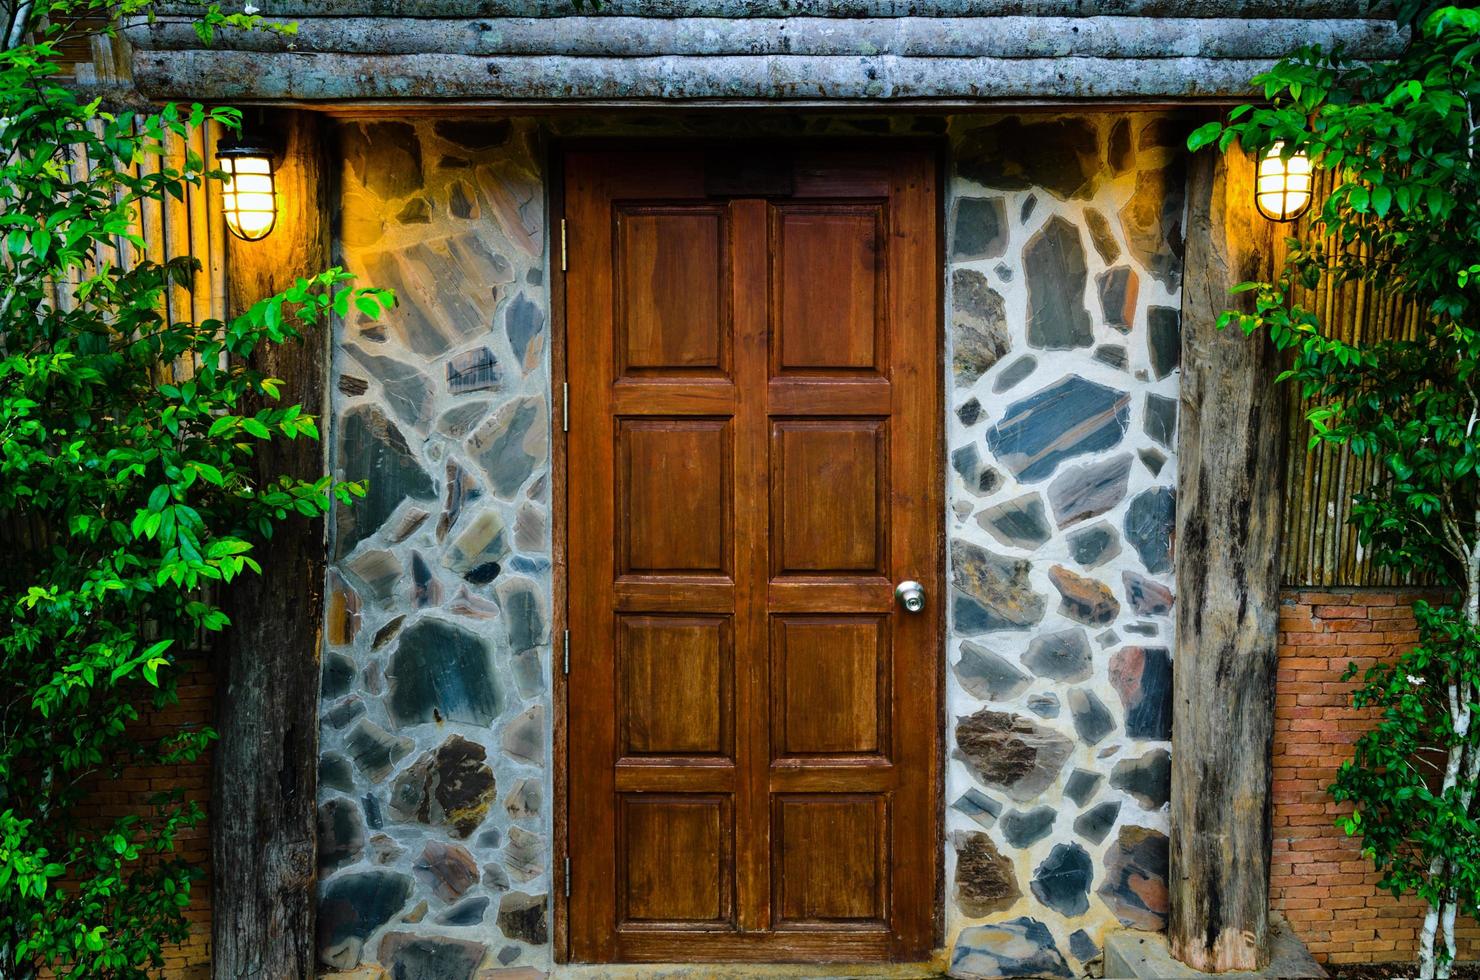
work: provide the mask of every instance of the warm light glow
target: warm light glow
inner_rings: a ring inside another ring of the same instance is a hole
[[[1297,151],[1287,159],[1281,159],[1285,143],[1277,142],[1268,149],[1259,161],[1255,193],[1258,210],[1266,218],[1276,221],[1290,221],[1300,217],[1311,201],[1312,169],[1310,160],[1304,151]]]
[[[232,149],[219,152],[221,169],[227,176],[223,186],[223,210],[228,227],[233,234],[247,242],[264,238],[274,228],[277,212],[274,174],[271,157],[266,151],[246,149]]]

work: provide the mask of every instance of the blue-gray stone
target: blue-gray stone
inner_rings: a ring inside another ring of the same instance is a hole
[[[1051,476],[1060,462],[1077,456],[1108,449],[1122,442],[1128,424],[1129,394],[1087,380],[1077,375],[1070,375],[1028,397],[1010,405],[1001,421],[987,431],[986,442],[993,453],[1021,482],[1036,482]]]
[[[1109,710],[1095,694],[1082,688],[1075,688],[1069,694],[1068,701],[1076,732],[1084,743],[1093,746],[1101,741],[1116,728],[1115,721]]]
[[[1103,315],[1107,325],[1122,333],[1128,334],[1133,327],[1139,288],[1138,277],[1130,267],[1122,265],[1107,270],[1096,276],[1096,284]]]
[[[1054,977],[1071,980],[1075,975],[1059,950],[1048,928],[1036,919],[1022,917],[1005,922],[967,928],[961,932],[952,951],[950,976],[962,978]]]
[[[1088,198],[1093,195],[1101,168],[1098,133],[1093,123],[1085,117],[1067,117],[1045,120],[1013,116],[969,130],[958,141],[955,163],[958,174],[984,186],[1009,190],[1042,189],[1061,199]]]
[[[954,623],[958,632],[967,635],[999,630],[1028,630],[1040,623],[1045,611],[1044,597],[1033,590],[1029,582],[1030,561],[997,555],[971,543],[957,539],[951,545]]]
[[[347,656],[333,652],[324,653],[322,666],[320,695],[325,700],[335,699],[348,693],[355,677],[356,669],[354,661]]]
[[[1121,549],[1119,534],[1112,525],[1106,522],[1101,522],[1069,533],[1066,537],[1070,555],[1075,562],[1086,568],[1095,568],[1118,555]]]
[[[505,406],[475,431],[468,439],[468,447],[481,465],[495,493],[504,500],[512,499],[534,470],[547,457],[547,440],[544,428],[542,402],[535,398],[522,398]]]
[[[1035,637],[1030,643],[1028,653],[1023,656],[1023,663],[1038,676],[1066,682],[1076,682],[1088,679],[1092,672],[1092,656],[1085,630],[1076,627]]]
[[[1145,407],[1143,419],[1143,428],[1148,436],[1165,448],[1172,449],[1176,431],[1178,403],[1176,399],[1155,394],[1147,393],[1145,400]]]
[[[506,329],[511,348],[517,361],[524,365],[524,370],[526,374],[533,366],[529,360],[532,350],[532,344],[542,333],[545,321],[544,311],[521,292],[510,303],[505,315]],[[539,347],[534,347],[532,352],[537,352]]]
[[[1031,550],[1048,541],[1052,533],[1046,514],[1042,498],[1036,493],[1030,493],[990,507],[977,516],[977,522],[1003,545]]]
[[[500,604],[505,619],[509,648],[516,652],[532,649],[542,644],[546,637],[546,623],[539,589],[533,582],[526,580],[510,580],[499,587]]]
[[[1103,775],[1088,770],[1076,768],[1072,771],[1065,784],[1065,795],[1078,805],[1083,806],[1093,797],[1098,790],[1103,780]]]
[[[1103,344],[1096,347],[1092,355],[1093,359],[1114,368],[1122,370],[1126,369],[1129,363],[1127,349],[1122,345]]]
[[[1019,219],[1020,223],[1026,223],[1031,216],[1037,204],[1037,196],[1029,193],[1020,206]]]
[[[367,794],[362,797],[361,802],[367,825],[372,829],[378,830],[384,828],[384,817],[379,800],[374,794]]]
[[[1080,235],[1074,225],[1060,216],[1054,216],[1030,239],[1023,254],[1028,290],[1026,338],[1030,346],[1041,349],[1068,350],[1090,346],[1094,340],[1092,321],[1084,303],[1087,271]]]
[[[551,563],[547,558],[522,555],[517,555],[509,561],[509,566],[512,571],[524,574],[540,574],[547,571],[551,568]]]
[[[367,494],[349,507],[335,503],[336,526],[335,555],[346,555],[362,540],[375,532],[407,497],[429,501],[435,498],[435,490],[430,478],[417,462],[401,431],[374,405],[360,405],[347,410],[340,419],[338,456],[341,478],[346,481],[368,480]]]
[[[968,788],[965,793],[952,804],[953,808],[969,817],[982,826],[988,828],[994,825],[1002,810],[1002,805],[974,788]]]
[[[412,880],[404,875],[389,871],[370,871],[361,873],[339,875],[329,879],[321,888],[318,906],[318,945],[322,955],[348,940],[355,939],[362,942],[404,908],[412,889]]]
[[[353,780],[353,772],[348,759],[336,752],[326,752],[321,756],[318,771],[318,779],[320,787],[351,793],[354,787]]]
[[[1170,739],[1172,726],[1172,688],[1173,666],[1168,650],[1161,647],[1125,647],[1116,653],[1110,664],[1110,679],[1124,704],[1126,734],[1132,738],[1160,740]]]
[[[434,920],[439,924],[454,926],[472,926],[481,923],[490,903],[490,899],[484,896],[465,899],[438,915]]]
[[[1118,762],[1112,770],[1110,778],[1111,785],[1128,793],[1148,810],[1157,810],[1170,800],[1170,753],[1164,749],[1155,749],[1138,758]]]
[[[488,347],[479,347],[454,356],[447,361],[446,370],[448,389],[454,396],[482,390],[498,390],[502,385],[502,375],[493,352]]]
[[[952,254],[955,259],[977,260],[996,257],[1005,254],[1008,242],[1008,227],[1005,200],[999,197],[989,198],[963,197],[956,202]]]
[[[1121,826],[1115,842],[1105,851],[1102,883],[1097,892],[1122,924],[1130,928],[1159,932],[1165,929],[1168,911],[1167,898],[1167,882],[1169,862],[1169,843],[1165,833],[1138,826]]]
[[[1147,571],[1154,574],[1168,572],[1172,566],[1173,535],[1175,527],[1175,492],[1169,488],[1159,487],[1144,491],[1133,498],[1127,510],[1124,526],[1126,539],[1137,552]]]
[[[1061,704],[1057,695],[1051,692],[1046,692],[1030,696],[1027,703],[1028,708],[1040,717],[1045,718],[1055,718],[1059,716],[1061,709]]]
[[[1091,808],[1078,816],[1073,825],[1075,832],[1093,844],[1100,844],[1112,828],[1120,812],[1121,806],[1120,801],[1109,801]]]
[[[423,188],[424,180],[420,142],[414,126],[404,122],[382,121],[368,121],[339,127],[341,153],[348,169],[361,184],[375,196],[383,199],[403,197]]]
[[[953,666],[953,670],[961,686],[972,695],[983,700],[1005,700],[1017,697],[1031,682],[1031,678],[1014,667],[1002,657],[970,641],[964,641],[961,650],[961,657]]]
[[[980,401],[973,397],[957,408],[956,413],[958,419],[963,426],[968,427],[975,425],[982,415],[982,407]]]
[[[1057,810],[1048,806],[1040,806],[1028,811],[1012,810],[1002,817],[1000,821],[1002,833],[1009,844],[1017,848],[1026,848],[1047,836],[1051,831],[1056,818]]]
[[[980,453],[976,445],[971,443],[952,451],[950,458],[952,467],[962,478],[969,488],[974,486],[980,475],[981,462]]]
[[[485,944],[471,941],[393,932],[385,935],[380,941],[377,959],[388,971],[388,980],[473,980],[487,952]],[[471,908],[481,903],[485,910],[489,899],[469,899],[438,917],[437,922],[452,925],[476,925],[480,919],[469,922],[453,922],[448,919],[464,907]]]
[[[351,800],[337,797],[319,803],[317,810],[317,859],[320,876],[325,876],[340,868],[357,861],[363,852],[365,841],[365,827],[359,809]]]
[[[1001,393],[1013,387],[1026,378],[1036,369],[1038,361],[1036,357],[1030,354],[1024,354],[1013,361],[1001,370],[992,384],[993,393]]]
[[[1158,633],[1158,629],[1155,624],[1147,622],[1137,622],[1132,624],[1128,624],[1125,628],[1127,632],[1149,637],[1155,637]]]
[[[412,749],[414,744],[411,739],[391,734],[368,720],[362,718],[345,740],[345,748],[358,769],[372,782],[381,782],[392,770],[396,762],[405,757]]]
[[[1132,571],[1127,570],[1122,573],[1125,595],[1130,606],[1137,615],[1150,616],[1164,616],[1170,613],[1174,600],[1173,593],[1167,586]]]
[[[433,394],[431,380],[415,367],[393,358],[377,355],[352,342],[344,342],[344,350],[380,381],[384,403],[400,422],[423,433],[427,431],[431,419]]]
[[[1048,497],[1058,528],[1063,528],[1107,512],[1121,502],[1127,493],[1133,457],[1129,452],[1114,457],[1073,467],[1067,467],[1054,478],[1048,489]]]
[[[1168,460],[1167,455],[1156,449],[1148,447],[1138,450],[1138,455],[1146,469],[1154,476],[1158,476]]]
[[[333,728],[338,729],[343,728],[360,716],[366,713],[366,708],[363,702],[358,698],[350,698],[329,709],[322,714],[323,719]]]
[[[1076,916],[1088,911],[1088,893],[1093,877],[1093,864],[1087,852],[1079,844],[1061,844],[1054,845],[1049,855],[1036,869],[1030,889],[1040,902],[1064,916]]]
[[[954,378],[958,386],[968,386],[974,383],[1011,349],[1011,338],[1004,300],[990,285],[985,275],[972,269],[957,269],[952,276],[952,337]]]
[[[391,683],[385,703],[392,719],[398,726],[430,722],[454,721],[487,726],[502,710],[502,696],[493,673],[490,652],[483,638],[456,625],[435,619],[424,619],[404,629],[385,672]]]
[[[1100,948],[1085,930],[1081,929],[1071,934],[1069,938],[1069,945],[1071,954],[1083,963],[1093,960],[1100,955]]]
[[[1152,369],[1156,379],[1165,378],[1179,366],[1181,350],[1180,337],[1180,310],[1171,307],[1151,306],[1148,310],[1148,345]]]

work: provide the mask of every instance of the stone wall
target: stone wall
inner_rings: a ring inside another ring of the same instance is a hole
[[[1098,115],[952,122],[954,156],[948,213],[950,625],[948,711],[952,728],[946,790],[950,900],[948,934],[953,972],[968,976],[1075,975],[1113,926],[1160,930],[1165,925],[1172,649],[1172,565],[1185,127],[1169,117]]]

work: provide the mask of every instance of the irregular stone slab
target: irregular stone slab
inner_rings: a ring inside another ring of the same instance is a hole
[[[342,792],[352,792],[354,788],[353,773],[348,759],[336,752],[326,752],[320,758],[318,770],[319,787],[332,789]]]
[[[1095,348],[1092,356],[1094,360],[1120,370],[1126,370],[1129,362],[1127,348],[1122,345],[1104,344]]]
[[[345,739],[345,747],[356,766],[372,783],[379,783],[393,770],[395,763],[410,753],[414,745],[410,738],[392,734],[363,718]]]
[[[1124,704],[1126,735],[1132,738],[1167,740],[1171,738],[1172,722],[1172,664],[1168,649],[1159,647],[1124,647],[1113,656],[1110,663],[1110,679]]]
[[[1002,657],[970,641],[964,641],[961,650],[961,657],[953,666],[953,670],[962,687],[972,695],[983,700],[1008,700],[1014,698],[1029,686],[1032,679],[1014,667]]]
[[[1082,688],[1075,688],[1068,694],[1068,701],[1076,732],[1084,743],[1092,746],[1098,743],[1115,730],[1116,725],[1113,716],[1100,699],[1092,692]]]
[[[1112,786],[1128,793],[1147,810],[1158,810],[1170,800],[1170,753],[1164,749],[1155,749],[1140,757],[1116,763],[1111,773],[1110,782]]]
[[[1059,528],[1064,528],[1107,512],[1121,502],[1126,496],[1133,459],[1131,453],[1124,453],[1108,459],[1064,469],[1048,486],[1048,499]]]
[[[541,836],[519,827],[510,827],[508,834],[508,841],[504,853],[506,868],[515,879],[521,882],[531,881],[544,872],[547,849]]]
[[[490,904],[490,898],[481,895],[481,897],[467,898],[439,914],[435,919],[436,924],[456,926],[473,926],[481,923]]]
[[[377,830],[383,829],[384,821],[378,798],[373,794],[366,794],[360,799],[365,818],[366,824],[369,828]]]
[[[1159,444],[1168,449],[1174,448],[1176,429],[1178,403],[1176,399],[1148,393],[1145,400],[1145,408],[1143,418],[1143,429],[1147,435]]]
[[[490,651],[482,638],[456,625],[436,619],[422,619],[403,631],[386,670],[390,683],[386,704],[392,720],[398,727],[435,721],[455,721],[487,726],[502,710],[502,694],[493,673]]]
[[[956,259],[975,260],[999,257],[1006,252],[1008,243],[1008,226],[1005,200],[1000,197],[987,198],[963,197],[957,200],[955,211],[952,257]]]
[[[400,198],[416,192],[424,186],[424,178],[420,142],[414,126],[403,122],[362,122],[339,126],[341,151],[347,169],[366,190],[382,199]]]
[[[446,476],[443,507],[436,526],[436,540],[443,541],[449,529],[458,523],[464,508],[482,497],[483,491],[476,477],[462,466],[457,460],[449,459],[446,464]]]
[[[1033,213],[1037,203],[1037,197],[1033,194],[1028,194],[1020,206],[1019,220],[1021,224],[1026,224]]]
[[[538,816],[542,807],[543,791],[540,782],[534,779],[525,779],[518,782],[505,799],[504,807],[512,820],[528,819]]]
[[[1127,632],[1150,637],[1154,637],[1158,634],[1158,630],[1155,624],[1147,622],[1139,622],[1125,626]]]
[[[443,356],[488,329],[495,286],[512,281],[513,271],[507,260],[493,252],[477,233],[469,231],[438,238],[421,238],[401,249],[360,254],[366,280],[396,291],[399,303],[382,318],[406,348],[428,361]]]
[[[1169,615],[1174,601],[1173,593],[1167,586],[1132,571],[1127,570],[1122,573],[1123,583],[1127,601],[1136,614],[1146,616],[1154,615],[1160,616]]]
[[[1033,483],[1051,476],[1060,462],[1077,456],[1109,449],[1122,442],[1128,425],[1130,396],[1124,392],[1089,381],[1077,375],[1070,375],[1034,394],[1009,406],[1001,421],[986,431],[986,443],[996,457],[1022,482]]]
[[[538,946],[545,944],[548,940],[548,932],[546,912],[547,896],[512,892],[501,898],[497,921],[500,929],[507,938]]]
[[[1159,487],[1141,492],[1132,499],[1126,514],[1124,527],[1126,539],[1136,551],[1147,571],[1154,575],[1172,570],[1173,536],[1175,529],[1175,493],[1171,488]]]
[[[486,401],[471,401],[455,406],[442,413],[436,423],[436,431],[453,439],[463,439],[473,431],[476,426],[486,415],[490,407],[490,403]]]
[[[1135,164],[1135,150],[1130,129],[1130,118],[1122,116],[1113,123],[1107,142],[1107,161],[1112,172],[1117,175],[1128,172]]]
[[[531,650],[544,644],[547,638],[546,619],[540,590],[533,581],[525,579],[512,579],[500,584],[497,591],[500,606],[505,618],[509,648],[516,652]]]
[[[484,471],[495,494],[504,500],[512,500],[537,466],[544,463],[548,454],[548,438],[543,399],[523,398],[507,404],[480,426],[467,440],[467,447]]]
[[[334,798],[323,802],[317,806],[318,867],[321,876],[326,876],[333,871],[357,861],[363,852],[365,843],[365,830],[359,809],[353,801],[342,798]]]
[[[975,270],[958,269],[952,275],[952,332],[954,377],[959,386],[970,386],[1003,357],[1012,347],[1003,297],[991,288],[986,277]]]
[[[1040,717],[1048,719],[1059,717],[1061,706],[1058,696],[1050,692],[1032,695],[1027,702],[1028,708]]]
[[[1120,802],[1113,801],[1103,803],[1089,809],[1077,817],[1073,825],[1075,832],[1095,845],[1102,842],[1117,819],[1121,808]]]
[[[1138,456],[1145,467],[1154,476],[1158,476],[1168,460],[1167,455],[1153,448],[1144,448],[1137,451]]]
[[[1038,361],[1036,357],[1030,354],[1024,354],[1013,361],[1002,370],[994,381],[992,387],[993,393],[1001,393],[1013,387],[1030,375],[1037,367]]]
[[[957,857],[955,876],[955,901],[960,910],[969,917],[978,918],[1008,909],[1022,894],[1011,862],[1001,854],[987,834],[978,832],[966,832],[952,835]]]
[[[1065,795],[1077,805],[1083,806],[1094,796],[1103,780],[1103,775],[1087,770],[1076,768],[1071,773],[1065,785]]]
[[[976,424],[982,416],[982,407],[979,399],[973,397],[956,409],[956,414],[961,424],[968,428]]]
[[[388,970],[391,977],[419,980],[474,980],[479,966],[487,954],[487,947],[483,944],[471,941],[422,936],[409,933],[390,932],[381,937],[378,949],[378,962]],[[477,899],[486,907],[488,899]]]
[[[431,380],[417,367],[391,357],[376,354],[360,345],[347,341],[342,344],[343,349],[380,382],[383,402],[401,423],[421,433],[427,433],[432,418],[433,394]]]
[[[1069,533],[1066,538],[1070,555],[1077,563],[1088,569],[1099,567],[1120,554],[1121,548],[1120,536],[1113,526],[1106,522],[1102,522]]]
[[[1034,896],[1045,905],[1065,916],[1077,916],[1089,910],[1088,894],[1094,871],[1093,864],[1087,852],[1077,844],[1061,844],[1054,845],[1049,855],[1036,869],[1031,887]]]
[[[1179,367],[1181,350],[1180,331],[1180,310],[1171,307],[1151,306],[1148,310],[1148,345],[1153,374],[1159,380],[1168,376]]]
[[[538,766],[543,764],[544,728],[544,706],[536,705],[526,710],[508,724],[502,736],[501,745],[505,754],[519,761]]]
[[[323,719],[332,727],[336,729],[342,728],[366,713],[366,708],[363,702],[357,697],[353,697],[322,713]]]
[[[444,901],[451,902],[461,896],[478,881],[478,869],[476,863],[467,849],[460,845],[431,839],[426,843],[420,856],[413,865],[413,873],[422,885]]]
[[[1035,637],[1030,643],[1028,653],[1023,656],[1023,663],[1038,676],[1066,682],[1076,682],[1088,679],[1092,672],[1092,655],[1085,631],[1076,627]]]
[[[971,543],[958,539],[951,543],[954,624],[958,633],[970,635],[991,631],[1029,630],[1042,620],[1045,610],[1044,597],[1033,590],[1029,582],[1030,561],[997,555]]]
[[[1120,247],[1116,241],[1109,222],[1101,211],[1094,208],[1086,208],[1085,213],[1086,224],[1092,243],[1105,265],[1112,265],[1120,255]]]
[[[428,511],[418,506],[408,505],[398,509],[392,519],[384,528],[384,535],[387,542],[393,544],[398,544],[410,537],[430,516]]]
[[[412,552],[411,570],[412,586],[409,598],[413,607],[417,609],[440,605],[443,595],[442,585],[436,578],[434,573],[420,552]]]
[[[1185,154],[1177,154],[1166,168],[1139,171],[1132,197],[1119,212],[1119,219],[1129,253],[1141,266],[1173,292],[1180,289],[1184,248],[1182,223],[1184,210],[1186,169]]]
[[[1091,320],[1083,298],[1087,280],[1085,259],[1078,230],[1063,217],[1053,216],[1028,242],[1023,255],[1028,291],[1028,318],[1026,335],[1029,346],[1052,350],[1071,350],[1092,345],[1094,337]]]
[[[1015,848],[1024,849],[1048,836],[1056,819],[1056,812],[1053,807],[1041,806],[1028,811],[1012,810],[1001,819],[1001,830],[1008,844]]]
[[[1003,792],[1015,801],[1024,802],[1035,798],[1054,782],[1073,749],[1073,742],[1067,737],[1024,716],[983,709],[958,720],[955,735],[958,757],[967,763],[984,785]]]
[[[1036,493],[1030,493],[988,508],[977,516],[978,523],[1003,545],[1031,550],[1048,541],[1052,533],[1045,511],[1042,498]]]
[[[984,186],[1009,190],[1044,189],[1060,199],[1091,198],[1096,188],[1100,167],[1098,135],[1093,125],[1085,118],[1069,117],[1038,122],[1012,117],[965,132],[957,144],[955,163],[958,174]]]
[[[491,768],[485,763],[486,751],[482,746],[454,734],[434,751],[425,754],[403,772],[393,783],[390,798],[390,809],[397,819],[450,827],[454,836],[465,839],[482,823],[496,797],[496,782]]]
[[[388,835],[381,833],[377,833],[370,838],[371,859],[377,864],[385,865],[395,863],[405,852],[404,848]]]
[[[1100,956],[1100,948],[1090,936],[1086,930],[1080,929],[1071,934],[1069,939],[1070,953],[1083,964]]]
[[[537,303],[531,301],[521,292],[512,299],[505,312],[506,331],[511,348],[525,375],[538,365],[543,346],[542,338],[545,322],[545,313]]]
[[[355,662],[346,655],[334,652],[324,654],[322,668],[320,693],[323,700],[337,699],[350,691],[356,672]]]
[[[360,628],[362,605],[359,596],[338,572],[332,569],[328,571],[326,623],[325,637],[328,643],[335,645],[347,645],[352,643]]]
[[[502,386],[502,373],[493,352],[488,347],[478,347],[459,354],[449,359],[446,365],[447,388],[451,394],[460,395],[483,390],[499,390]]]
[[[969,817],[985,828],[989,828],[994,825],[1002,809],[1002,805],[974,788],[968,788],[965,793],[952,804],[953,808]]]
[[[406,618],[404,614],[392,619],[379,628],[372,639],[372,651],[381,649],[392,639],[397,635]]]
[[[488,120],[460,120],[439,120],[434,123],[434,131],[437,136],[466,150],[480,152],[491,150],[503,145],[507,141],[511,131],[511,123],[508,119]]]
[[[442,558],[442,565],[472,581],[484,577],[483,571],[505,559],[510,553],[507,530],[503,519],[497,511],[489,509],[476,515],[454,536]]]
[[[1129,334],[1135,324],[1139,292],[1139,278],[1133,269],[1123,265],[1111,268],[1096,276],[1096,285],[1103,317],[1107,325],[1124,334]]]
[[[1168,906],[1167,880],[1169,857],[1168,837],[1158,831],[1136,826],[1123,826],[1104,857],[1104,874],[1098,894],[1125,927],[1153,931],[1165,931]]]
[[[377,600],[387,600],[395,591],[398,582],[405,569],[394,553],[381,549],[368,549],[357,554],[342,564],[343,568],[364,593]]]
[[[1001,923],[966,928],[960,933],[952,950],[950,976],[970,980],[989,978],[1050,977],[1072,980],[1075,976],[1056,944],[1048,928],[1036,919],[1020,917]]]
[[[411,893],[412,880],[404,875],[382,869],[359,873],[343,874],[332,877],[320,887],[317,915],[318,945],[322,959],[347,943],[353,943],[352,967],[357,962],[360,945],[375,931],[388,922],[403,909]]]
[[[1049,578],[1062,597],[1059,612],[1071,619],[1089,625],[1105,625],[1114,621],[1120,610],[1120,605],[1107,585],[1094,579],[1079,575],[1060,565],[1054,565],[1049,571]]]
[[[408,497],[429,502],[436,496],[432,481],[418,463],[400,430],[374,405],[359,405],[341,415],[338,437],[338,462],[342,479],[349,481],[368,480],[366,496],[347,507],[336,503],[334,507],[336,524],[335,555],[340,558],[384,524],[402,501]]]

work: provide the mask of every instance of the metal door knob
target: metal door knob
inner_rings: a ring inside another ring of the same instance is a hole
[[[917,613],[923,609],[925,602],[925,593],[924,588],[918,581],[908,580],[899,583],[895,590],[895,597],[903,606],[906,612]]]

